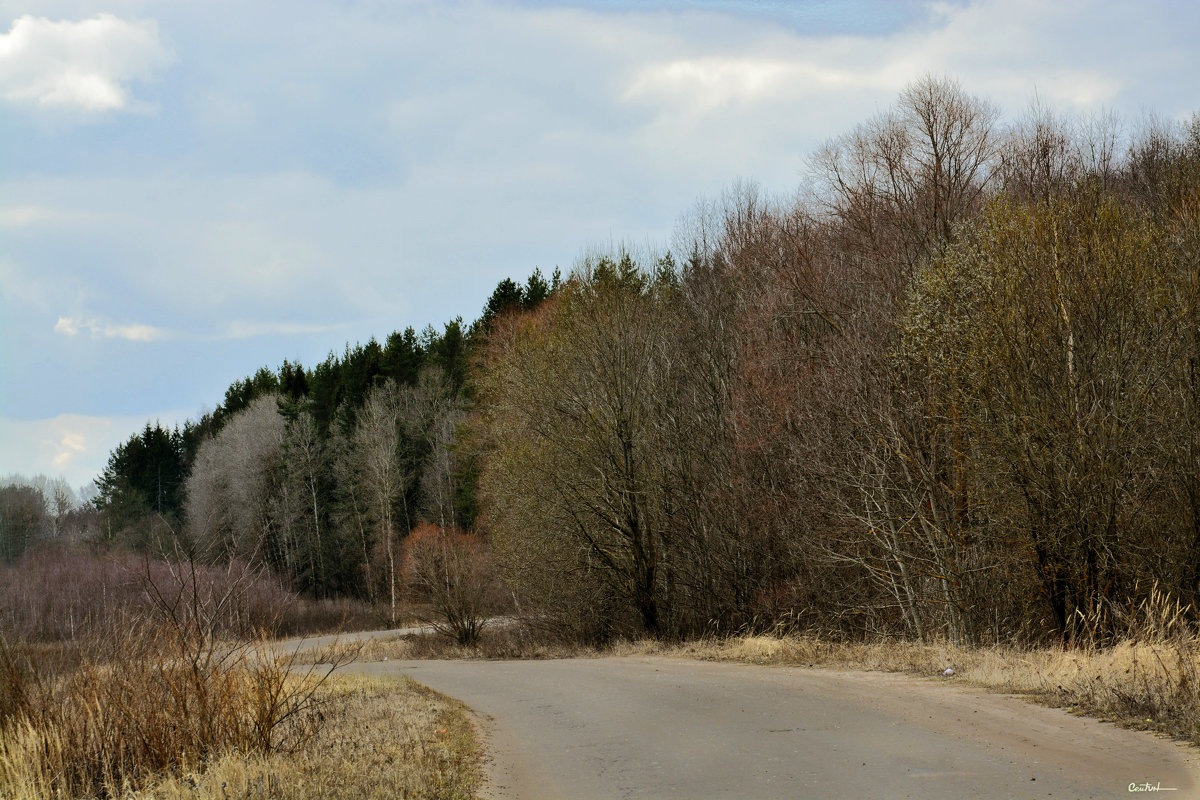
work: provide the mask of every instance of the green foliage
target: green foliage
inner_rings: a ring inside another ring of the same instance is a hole
[[[481,332],[488,332],[492,330],[497,320],[507,315],[511,315],[535,310],[555,293],[561,284],[561,272],[556,268],[549,283],[539,268],[535,268],[523,286],[509,277],[500,281],[485,305],[480,317],[470,328],[472,337]]]
[[[460,317],[444,325],[443,332],[438,335],[430,325],[423,333],[423,346],[428,356],[428,363],[441,368],[448,377],[455,395],[462,391],[467,382],[469,369],[469,334]]]
[[[612,289],[621,290],[639,294],[647,289],[653,276],[649,276],[638,267],[630,253],[622,251],[618,260],[606,255],[602,256],[590,266],[590,284],[600,291]]]
[[[459,526],[467,530],[474,530],[480,511],[479,485],[481,465],[478,444],[470,439],[463,439],[460,431],[458,441],[455,445],[457,467],[454,472],[454,495],[453,502],[456,516]]]
[[[488,326],[496,318],[504,314],[523,308],[525,301],[525,292],[523,288],[510,278],[505,278],[499,283],[487,302],[480,320],[481,325]]]
[[[411,385],[415,384],[421,368],[425,362],[425,351],[418,340],[415,330],[410,325],[402,332],[393,332],[387,339],[384,350],[382,369],[384,376],[395,380],[398,384]]]
[[[242,380],[236,381],[227,389],[222,407],[225,413],[231,414],[248,407],[251,402],[258,397],[278,391],[280,387],[280,376],[266,367],[261,367],[252,377]]]
[[[94,504],[102,511],[126,513],[139,509],[165,515],[177,515],[182,505],[182,484],[186,469],[184,436],[178,429],[168,430],[156,422],[152,427],[148,422],[142,432],[134,435],[125,443],[117,447],[110,456],[106,470],[97,482],[99,493]]]
[[[285,359],[279,370],[278,378],[279,390],[282,395],[291,400],[295,401],[307,396],[309,392],[308,377],[303,367],[299,364],[293,364]]]
[[[521,303],[523,310],[529,311],[535,309],[550,296],[554,288],[545,279],[540,269],[536,267],[527,280],[524,290]]]

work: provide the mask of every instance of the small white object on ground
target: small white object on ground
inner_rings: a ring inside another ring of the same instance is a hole
[[[951,668],[946,668],[942,674],[945,676],[951,676],[955,674],[953,669]]]

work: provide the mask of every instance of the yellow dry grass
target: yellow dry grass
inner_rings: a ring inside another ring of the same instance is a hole
[[[330,662],[320,667],[302,667],[294,651],[282,655],[268,642],[220,642],[191,626],[161,631],[144,621],[106,638],[76,643],[76,657],[51,670],[39,646],[0,641],[0,800],[199,798],[297,800],[304,798],[471,798],[481,780],[475,735],[465,711],[455,703],[407,681],[353,678],[329,673],[355,656],[354,644],[329,652]]]
[[[431,633],[411,635],[386,635],[359,642],[333,645],[303,653],[304,662],[325,663],[338,656],[348,647],[354,647],[356,661],[370,662],[392,660],[441,659],[475,659],[494,660],[517,659],[547,659],[609,655],[608,650],[548,640],[532,635],[518,627],[484,629],[476,645],[462,645],[446,635]]]
[[[700,641],[671,646],[649,643],[625,645],[621,654],[657,654],[765,665],[780,665],[909,673],[1014,694],[1137,728],[1158,731],[1200,745],[1200,644],[1194,636],[1182,634],[1170,637],[1123,640],[1109,646],[1024,648],[1004,646],[960,647],[945,642],[920,643],[891,639],[869,642],[834,642],[806,636],[745,636]],[[946,668],[954,669],[953,677],[942,676]]]
[[[225,752],[288,753],[298,749],[315,734],[320,724],[323,675],[318,669],[296,670],[263,657],[267,646],[262,642],[220,643],[194,625],[159,628],[144,620],[110,636],[80,643],[79,663],[62,672],[50,670],[36,658],[39,649],[0,643],[0,700],[0,798],[119,797],[141,791],[156,776],[208,763]]]
[[[389,679],[339,675],[329,680],[325,722],[320,732],[301,750],[289,755],[245,757],[235,753],[224,755],[199,774],[185,774],[164,779],[146,792],[129,796],[129,800],[378,800],[400,798],[453,800],[474,798],[482,782],[481,756],[474,728],[464,706],[407,679]]]
[[[290,753],[250,754],[236,750],[218,754],[192,770],[186,765],[156,779],[147,779],[141,788],[110,791],[107,796],[128,800],[380,800],[398,798],[453,800],[474,798],[482,782],[481,755],[473,724],[463,706],[411,681],[336,675],[322,687],[323,725],[301,748]],[[67,797],[48,792],[35,773],[23,782],[11,768],[0,790],[4,800],[38,800],[45,797]],[[25,725],[7,731],[6,753],[9,758],[21,753],[24,740],[45,742],[45,733]],[[73,800],[96,795],[75,794]]]

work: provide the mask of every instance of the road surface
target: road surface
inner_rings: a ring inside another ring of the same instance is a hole
[[[414,661],[353,664],[348,670],[369,674],[403,674],[468,704],[480,717],[490,758],[488,796],[526,800],[601,800],[605,798],[919,798],[926,800],[973,798],[1108,798],[1145,796],[1139,789],[1176,800],[1200,797],[1195,751],[1158,738],[1007,697],[899,675],[739,665],[657,657],[614,657],[539,661]]]

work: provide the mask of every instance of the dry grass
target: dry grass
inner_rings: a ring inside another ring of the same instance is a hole
[[[141,621],[110,637],[78,644],[77,663],[58,672],[49,671],[37,648],[1,643],[0,660],[0,797],[120,797],[141,789],[162,774],[198,768],[227,752],[271,754],[298,751],[314,736],[322,720],[320,688],[328,672],[312,669],[298,671],[265,656],[264,643],[222,643],[193,626],[162,627]]]
[[[12,646],[0,662],[7,713],[0,723],[0,797],[6,800],[119,798],[123,800],[249,798],[283,800],[353,798],[472,798],[481,782],[480,755],[470,720],[462,706],[408,681],[333,676],[301,667],[262,648],[211,647],[222,668],[207,662],[207,652],[169,650],[147,641],[144,631],[122,640],[123,660],[99,662],[88,652],[74,671],[54,676],[38,674],[34,665]]]
[[[611,654],[610,650],[551,640],[531,634],[519,625],[485,627],[474,645],[462,645],[452,638],[438,633],[387,635],[364,640],[358,653],[358,660],[365,661],[434,659],[497,660],[531,659],[535,660],[578,657],[596,657]],[[305,660],[323,663],[340,652],[338,646],[305,652]]]
[[[231,753],[213,762],[208,769],[163,780],[145,792],[130,796],[130,800],[241,800],[379,800],[395,798],[435,798],[451,800],[474,798],[482,782],[481,757],[474,728],[463,706],[409,680],[334,675],[327,684],[326,721],[320,732],[300,750],[289,755],[247,756]]]
[[[1071,648],[1053,647],[1026,648],[1013,646],[959,647],[946,642],[918,643],[896,639],[867,642],[837,642],[810,636],[744,636],[667,645],[651,642],[624,644],[623,654],[658,654],[745,663],[898,672],[965,683],[995,691],[1014,694],[1139,729],[1154,730],[1200,746],[1200,638],[1188,620],[1191,613],[1155,591],[1146,602],[1125,613],[1105,612],[1118,618],[1082,620],[1082,625],[1121,631],[1107,642],[1091,637],[1092,643]],[[941,673],[949,667],[954,675],[948,678]]]
[[[951,680],[1006,693],[1026,695],[1036,700],[1134,727],[1159,731],[1200,745],[1200,693],[1196,677],[1200,669],[1200,646],[1195,639],[1152,641],[1125,640],[1107,647],[1056,648],[958,647],[945,643],[922,644],[895,640],[860,643],[835,643],[807,637],[748,636],[665,647],[651,644],[631,647],[629,652],[652,653],[745,663],[896,672],[946,679],[941,674],[948,667],[955,671]]]
[[[268,608],[254,594],[265,585],[254,572],[231,574],[223,584],[198,565],[144,566],[138,602],[113,602],[94,614],[54,613],[19,617],[0,614],[0,800],[109,800],[143,798],[277,798],[472,797],[480,781],[479,759],[470,722],[461,708],[414,685],[390,680],[387,685],[330,677],[335,669],[358,656],[353,643],[326,650],[323,665],[303,667],[296,652],[286,652],[260,636],[292,630],[274,614],[247,615],[244,610]],[[301,629],[313,627],[318,618],[308,615]],[[128,572],[113,566],[113,573],[125,581]]]

